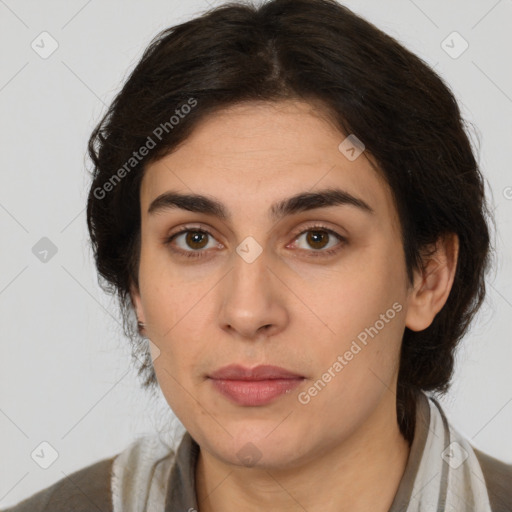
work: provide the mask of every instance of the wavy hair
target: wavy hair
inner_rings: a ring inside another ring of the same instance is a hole
[[[460,244],[456,273],[447,302],[428,328],[418,333],[405,328],[401,349],[397,393],[397,420],[402,434],[410,443],[414,437],[416,401],[420,391],[446,393],[453,373],[455,349],[485,297],[484,275],[489,264],[490,249],[489,214],[484,193],[484,183],[456,99],[441,77],[421,59],[391,37],[334,0],[272,0],[260,5],[232,2],[210,10],[200,16],[162,31],[152,40],[90,137],[88,148],[93,167],[87,205],[87,223],[100,283],[106,292],[118,295],[124,330],[140,357],[138,371],[146,389],[158,385],[149,352],[135,320],[129,285],[138,286],[138,266],[140,251],[140,185],[146,164],[168,154],[190,135],[199,121],[207,115],[239,102],[296,99],[320,103],[342,133],[357,135],[378,164],[378,171],[390,186],[399,216],[408,277],[411,282],[414,269],[421,269],[424,251],[446,233],[456,233]],[[198,103],[173,126],[168,120],[193,98]],[[135,151],[144,146],[149,136],[156,145],[146,156],[131,160]],[[160,136],[153,136],[157,126],[167,126]]]

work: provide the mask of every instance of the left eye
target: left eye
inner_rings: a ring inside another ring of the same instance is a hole
[[[324,228],[310,228],[302,233],[294,240],[297,241],[303,238],[309,247],[298,247],[307,250],[311,247],[317,251],[324,249],[329,249],[336,245],[336,238],[339,242],[345,240],[334,231]],[[335,242],[329,245],[330,241]]]

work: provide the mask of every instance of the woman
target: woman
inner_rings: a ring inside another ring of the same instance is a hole
[[[139,369],[147,388],[160,387],[169,405],[187,430],[176,452],[155,436],[140,438],[115,457],[98,461],[9,510],[148,510],[216,512],[274,510],[407,512],[512,510],[512,467],[475,449],[448,421],[432,392],[445,393],[453,371],[454,351],[485,296],[484,278],[489,262],[488,215],[481,176],[453,93],[424,62],[374,26],[332,0],[272,0],[257,7],[231,3],[161,33],[153,41],[89,140],[89,151],[94,167],[86,215],[99,274],[108,290],[118,293],[127,332],[143,361]]]

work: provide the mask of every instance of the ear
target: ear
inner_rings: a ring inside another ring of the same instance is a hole
[[[138,321],[139,333],[145,336],[145,329],[144,329],[146,322],[139,290],[137,286],[133,282],[130,286],[130,296],[132,304],[135,310]]]
[[[414,272],[414,283],[409,295],[408,308],[406,316],[406,326],[413,331],[421,331],[430,326],[436,315],[442,308],[447,300],[453,283],[456,270],[459,250],[459,240],[456,234],[450,233],[440,237],[429,253],[425,255],[423,262],[423,269]]]

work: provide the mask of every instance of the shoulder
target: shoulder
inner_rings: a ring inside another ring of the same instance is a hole
[[[112,512],[111,483],[111,473],[114,457],[106,458],[79,470],[63,478],[54,484],[34,494],[8,509],[2,509],[2,512],[65,512],[72,510],[76,512],[88,512],[92,510],[98,510],[102,512]]]
[[[493,512],[507,512],[512,511],[512,464],[507,464],[473,447],[474,452],[478,459],[485,479]]]

